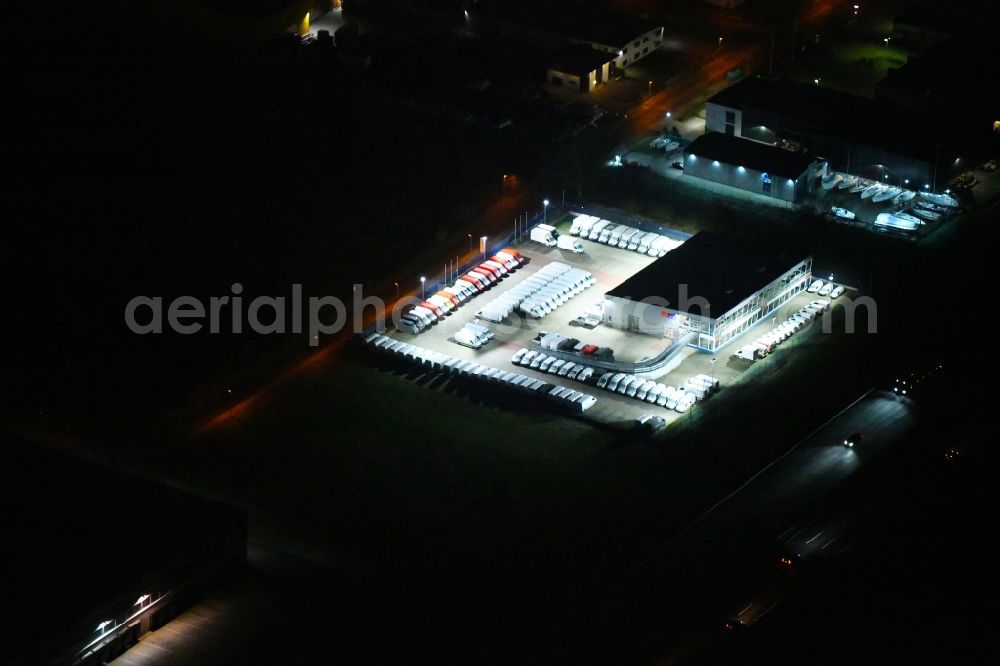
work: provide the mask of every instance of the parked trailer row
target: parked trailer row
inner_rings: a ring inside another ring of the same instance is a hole
[[[455,281],[453,285],[446,287],[427,298],[404,313],[400,320],[399,327],[401,331],[418,334],[438,322],[468,300],[489,288],[506,275],[520,267],[525,261],[518,250],[506,247],[488,260],[483,262]]]
[[[737,350],[734,355],[738,358],[751,362],[764,357],[771,353],[775,348],[794,334],[810,325],[822,312],[830,307],[830,301],[823,299],[818,299],[811,302],[770,331],[764,334],[753,342]]]
[[[618,373],[608,372],[601,376],[597,383],[597,388],[603,389],[680,412],[685,412],[698,400],[708,396],[713,389],[703,382],[690,380],[683,387],[678,388],[651,380],[644,379],[625,373]]]
[[[655,257],[661,257],[684,242],[653,232],[647,232],[625,225],[618,224],[599,219],[594,216],[580,215],[574,221],[570,229],[570,234],[612,246],[630,250]]]
[[[519,365],[523,367],[528,367],[569,379],[585,382],[594,374],[594,368],[583,364],[562,360],[539,351],[533,351],[526,348],[522,348],[512,356],[511,362],[515,365]]]
[[[383,351],[431,370],[468,378],[490,384],[501,384],[527,394],[536,395],[570,410],[581,413],[592,407],[598,401],[594,396],[516,373],[506,372],[498,369],[430,350],[397,340],[379,333],[371,333],[364,338],[365,344],[378,351]]]

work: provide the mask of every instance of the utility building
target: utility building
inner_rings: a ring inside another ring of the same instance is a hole
[[[803,153],[790,151],[766,144],[716,132],[701,135],[685,149],[684,176],[693,176],[797,204],[806,193],[812,190],[816,177],[824,172],[825,163]]]
[[[579,92],[589,92],[595,88],[597,84],[608,80],[610,72],[610,64],[611,60],[606,53],[587,47],[580,46],[566,48],[552,56],[546,78],[548,82],[564,86]]]

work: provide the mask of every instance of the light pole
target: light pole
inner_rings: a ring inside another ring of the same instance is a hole
[[[721,49],[723,41],[723,37],[720,36],[718,39],[718,48]]]
[[[544,201],[543,199],[543,223],[547,223],[547,208],[549,204],[549,200],[545,199]]]
[[[426,277],[422,276],[421,275],[420,280],[422,288],[422,299],[425,300],[426,298],[426,294],[425,287]]]
[[[712,381],[713,386],[714,384],[714,371],[716,360],[714,356],[711,360]]]
[[[508,174],[503,174],[501,195],[505,194],[506,183],[507,177],[508,179]]]
[[[820,83],[821,79],[819,78],[815,78],[814,80],[814,84],[818,86]]]
[[[486,246],[487,238],[485,235],[480,238],[480,242],[482,247],[483,257],[483,261],[486,261],[486,250],[487,250]]]
[[[651,88],[652,82],[650,79],[648,82],[647,93],[648,98],[650,95],[651,97]]]
[[[888,48],[888,46],[890,39],[891,38],[887,37],[883,39],[886,51]]]
[[[399,284],[398,282],[394,282],[395,288],[395,292],[397,300],[399,297]]]
[[[472,238],[471,234],[467,234],[468,238],[469,248],[469,252],[471,252],[472,246]]]

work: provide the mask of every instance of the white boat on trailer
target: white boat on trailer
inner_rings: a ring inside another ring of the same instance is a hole
[[[926,209],[920,207],[912,209],[913,214],[929,221],[939,221],[942,217],[941,213]]]
[[[835,206],[830,208],[832,213],[836,217],[848,220],[854,220],[856,217],[855,213],[842,207],[837,207]]]
[[[843,175],[832,171],[822,179],[822,187],[826,190],[830,190],[844,180]]]
[[[861,192],[861,198],[864,199],[871,198],[883,191],[883,186],[877,183],[873,183],[870,185]]]
[[[958,207],[959,204],[957,200],[947,194],[938,194],[927,192],[920,192],[920,196],[938,205],[950,207]]]
[[[838,183],[837,188],[843,190],[852,187],[857,184],[859,178],[855,175],[845,175],[842,180]]]
[[[907,231],[913,231],[920,225],[909,220],[904,219],[888,213],[879,213],[876,218],[875,223],[875,227],[885,227]]]
[[[901,188],[895,187],[888,187],[872,197],[872,202],[879,203],[891,200],[901,193]]]
[[[928,210],[939,213],[945,213],[949,211],[948,207],[941,206],[925,200],[921,199],[916,202],[916,207]]]
[[[900,211],[893,212],[892,215],[902,220],[919,225],[924,224],[924,221],[902,210],[898,210]]]
[[[853,194],[860,193],[872,184],[872,181],[859,177],[855,183],[855,184],[850,187],[849,193]]]

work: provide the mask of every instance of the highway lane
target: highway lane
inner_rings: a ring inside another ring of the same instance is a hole
[[[773,574],[781,548],[778,538],[781,531],[850,476],[904,438],[916,423],[910,404],[881,392],[872,392],[808,436],[653,553],[620,579],[596,591],[571,623],[575,635],[591,637],[585,641],[560,641],[559,658],[592,655],[611,660],[644,662],[668,655],[672,644],[695,626],[699,628],[730,612],[733,599],[760,586],[761,578]],[[845,435],[858,431],[865,433],[864,441],[851,451],[841,444]],[[766,427],[767,418],[761,418],[761,427]],[[780,418],[779,408],[772,418]]]

